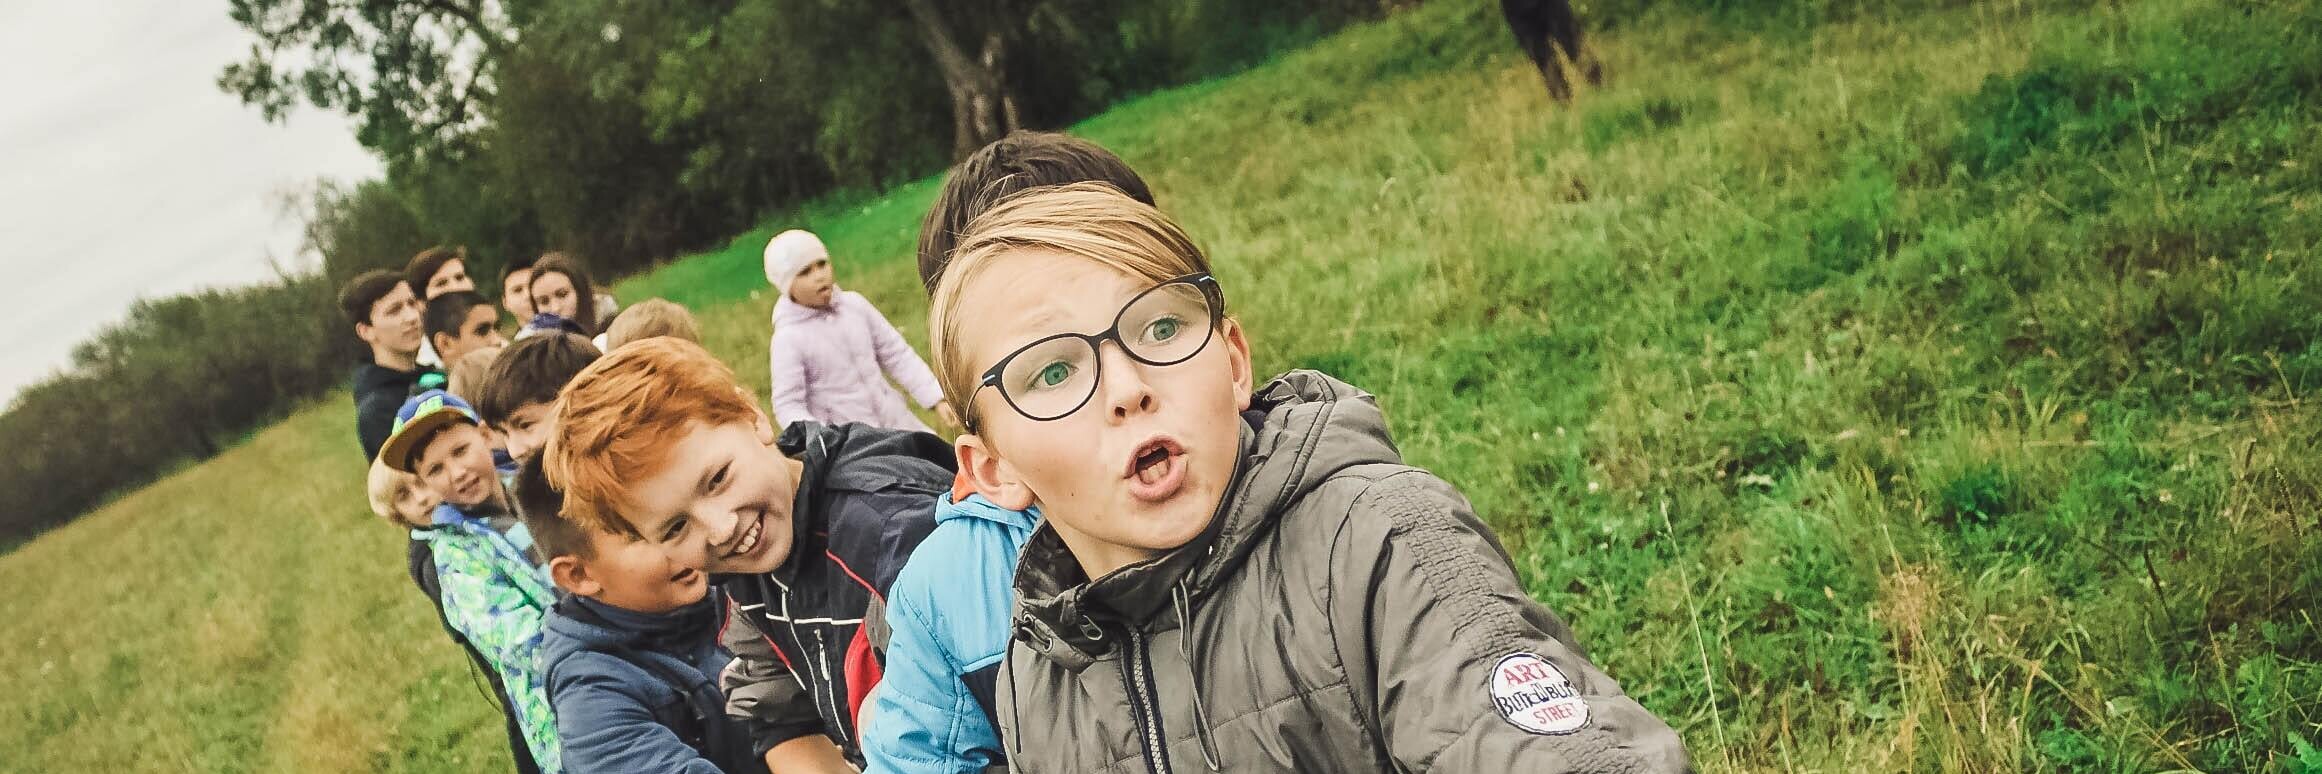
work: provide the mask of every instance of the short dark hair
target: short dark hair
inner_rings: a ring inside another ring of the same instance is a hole
[[[577,299],[577,318],[573,322],[582,327],[585,334],[593,335],[602,330],[596,317],[596,302],[594,296],[594,286],[586,270],[577,259],[565,253],[552,251],[544,254],[532,264],[533,283],[537,284],[539,275],[545,273],[556,273],[565,275],[572,286]],[[539,313],[538,302],[534,301],[535,313]]]
[[[552,559],[559,556],[573,556],[585,560],[595,557],[589,530],[561,516],[565,496],[549,483],[542,468],[539,455],[532,455],[521,462],[514,483],[514,495],[519,517],[526,527],[542,559]]]
[[[395,287],[407,284],[402,276],[385,270],[373,270],[359,274],[342,287],[339,296],[339,304],[350,324],[370,324],[373,306],[382,298],[392,292]]]
[[[404,275],[406,280],[412,286],[414,293],[424,295],[429,284],[435,274],[439,272],[444,265],[455,259],[466,263],[467,255],[465,246],[455,247],[432,247],[417,254],[406,264]]]
[[[529,404],[553,402],[563,387],[602,355],[596,346],[583,336],[562,332],[549,332],[519,340],[501,353],[484,376],[484,385],[474,404],[481,420],[488,426],[501,426],[519,409]]]
[[[498,281],[495,287],[495,292],[505,288],[507,279],[520,272],[529,274],[537,258],[530,256],[519,254],[507,261],[498,272]]]
[[[455,337],[464,335],[459,329],[473,308],[494,305],[491,301],[479,293],[472,291],[456,291],[443,294],[427,301],[423,315],[423,331],[428,341],[432,342],[438,333],[452,333]]]
[[[1001,201],[1029,188],[1084,182],[1108,183],[1142,204],[1156,205],[1148,185],[1119,157],[1093,142],[1059,132],[1017,131],[979,149],[953,168],[923,223],[918,242],[918,266],[924,289],[931,293],[968,223]]]

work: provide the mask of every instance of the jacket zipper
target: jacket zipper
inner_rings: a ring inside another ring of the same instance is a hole
[[[817,705],[818,713],[822,713],[838,736],[842,746],[851,743],[836,701],[835,696],[829,693],[831,689],[831,673],[827,664],[827,648],[822,631],[816,630],[816,642],[817,646],[810,662],[806,665],[809,670],[808,680],[801,680],[801,685],[808,688]],[[790,593],[787,585],[775,582],[781,590],[781,615],[792,636],[792,640],[803,650],[806,644],[798,628],[789,605]],[[818,681],[814,672],[818,667],[821,671]],[[820,687],[806,685],[811,682],[820,682]],[[834,697],[826,704],[826,695]]]
[[[832,712],[831,717],[836,719],[833,725],[842,746],[848,746],[852,744],[847,728],[851,719],[845,713],[844,705],[835,692],[835,677],[828,658],[828,648],[824,630],[817,628],[816,633],[817,650],[814,661],[821,666],[823,674],[822,687],[828,697]],[[818,704],[823,699],[818,696]]]
[[[1133,627],[1128,627],[1129,649],[1123,674],[1133,705],[1132,719],[1137,725],[1149,771],[1153,774],[1171,774],[1156,697],[1157,690],[1151,682],[1151,664],[1148,643],[1144,635]]]

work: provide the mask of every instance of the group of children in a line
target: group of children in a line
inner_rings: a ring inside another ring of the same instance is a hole
[[[464,256],[413,264],[412,276],[351,282],[342,300],[375,361],[357,373],[358,430],[372,459],[372,509],[411,533],[410,572],[499,693],[519,770],[547,772],[1420,771],[1684,771],[1687,759],[1676,734],[1591,663],[1566,625],[1524,593],[1504,549],[1451,485],[1400,460],[1375,401],[1359,389],[1310,370],[1257,379],[1250,342],[1204,252],[1154,204],[1147,184],[1109,151],[1064,134],[1018,133],[983,149],[954,169],[922,227],[918,268],[930,296],[931,369],[864,297],[835,287],[826,248],[808,232],[783,232],[766,247],[767,278],[779,292],[771,347],[773,415],[705,348],[681,306],[653,300],[622,311],[600,342],[586,273],[559,255],[504,275],[502,306],[527,320],[517,342],[503,344],[498,313],[465,279]],[[963,433],[947,445],[904,405],[905,394]],[[415,357],[420,340],[454,368],[448,393]]]

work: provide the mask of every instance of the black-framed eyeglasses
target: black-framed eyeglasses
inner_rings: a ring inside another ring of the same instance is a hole
[[[1098,334],[1062,333],[1042,338],[1013,351],[981,375],[977,388],[994,387],[1017,413],[1035,421],[1053,421],[1076,413],[1094,396],[1101,373],[1100,345],[1110,340],[1129,358],[1145,365],[1166,366],[1184,362],[1199,353],[1214,335],[1222,303],[1222,291],[1212,274],[1185,275],[1161,283],[1132,298],[1116,316],[1112,327]],[[967,423],[972,432],[976,423],[971,413]]]

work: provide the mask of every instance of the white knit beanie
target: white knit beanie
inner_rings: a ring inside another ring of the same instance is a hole
[[[778,289],[784,289],[807,267],[817,261],[828,259],[827,249],[819,238],[807,231],[794,229],[779,233],[769,241],[764,252],[765,271],[769,283]]]

